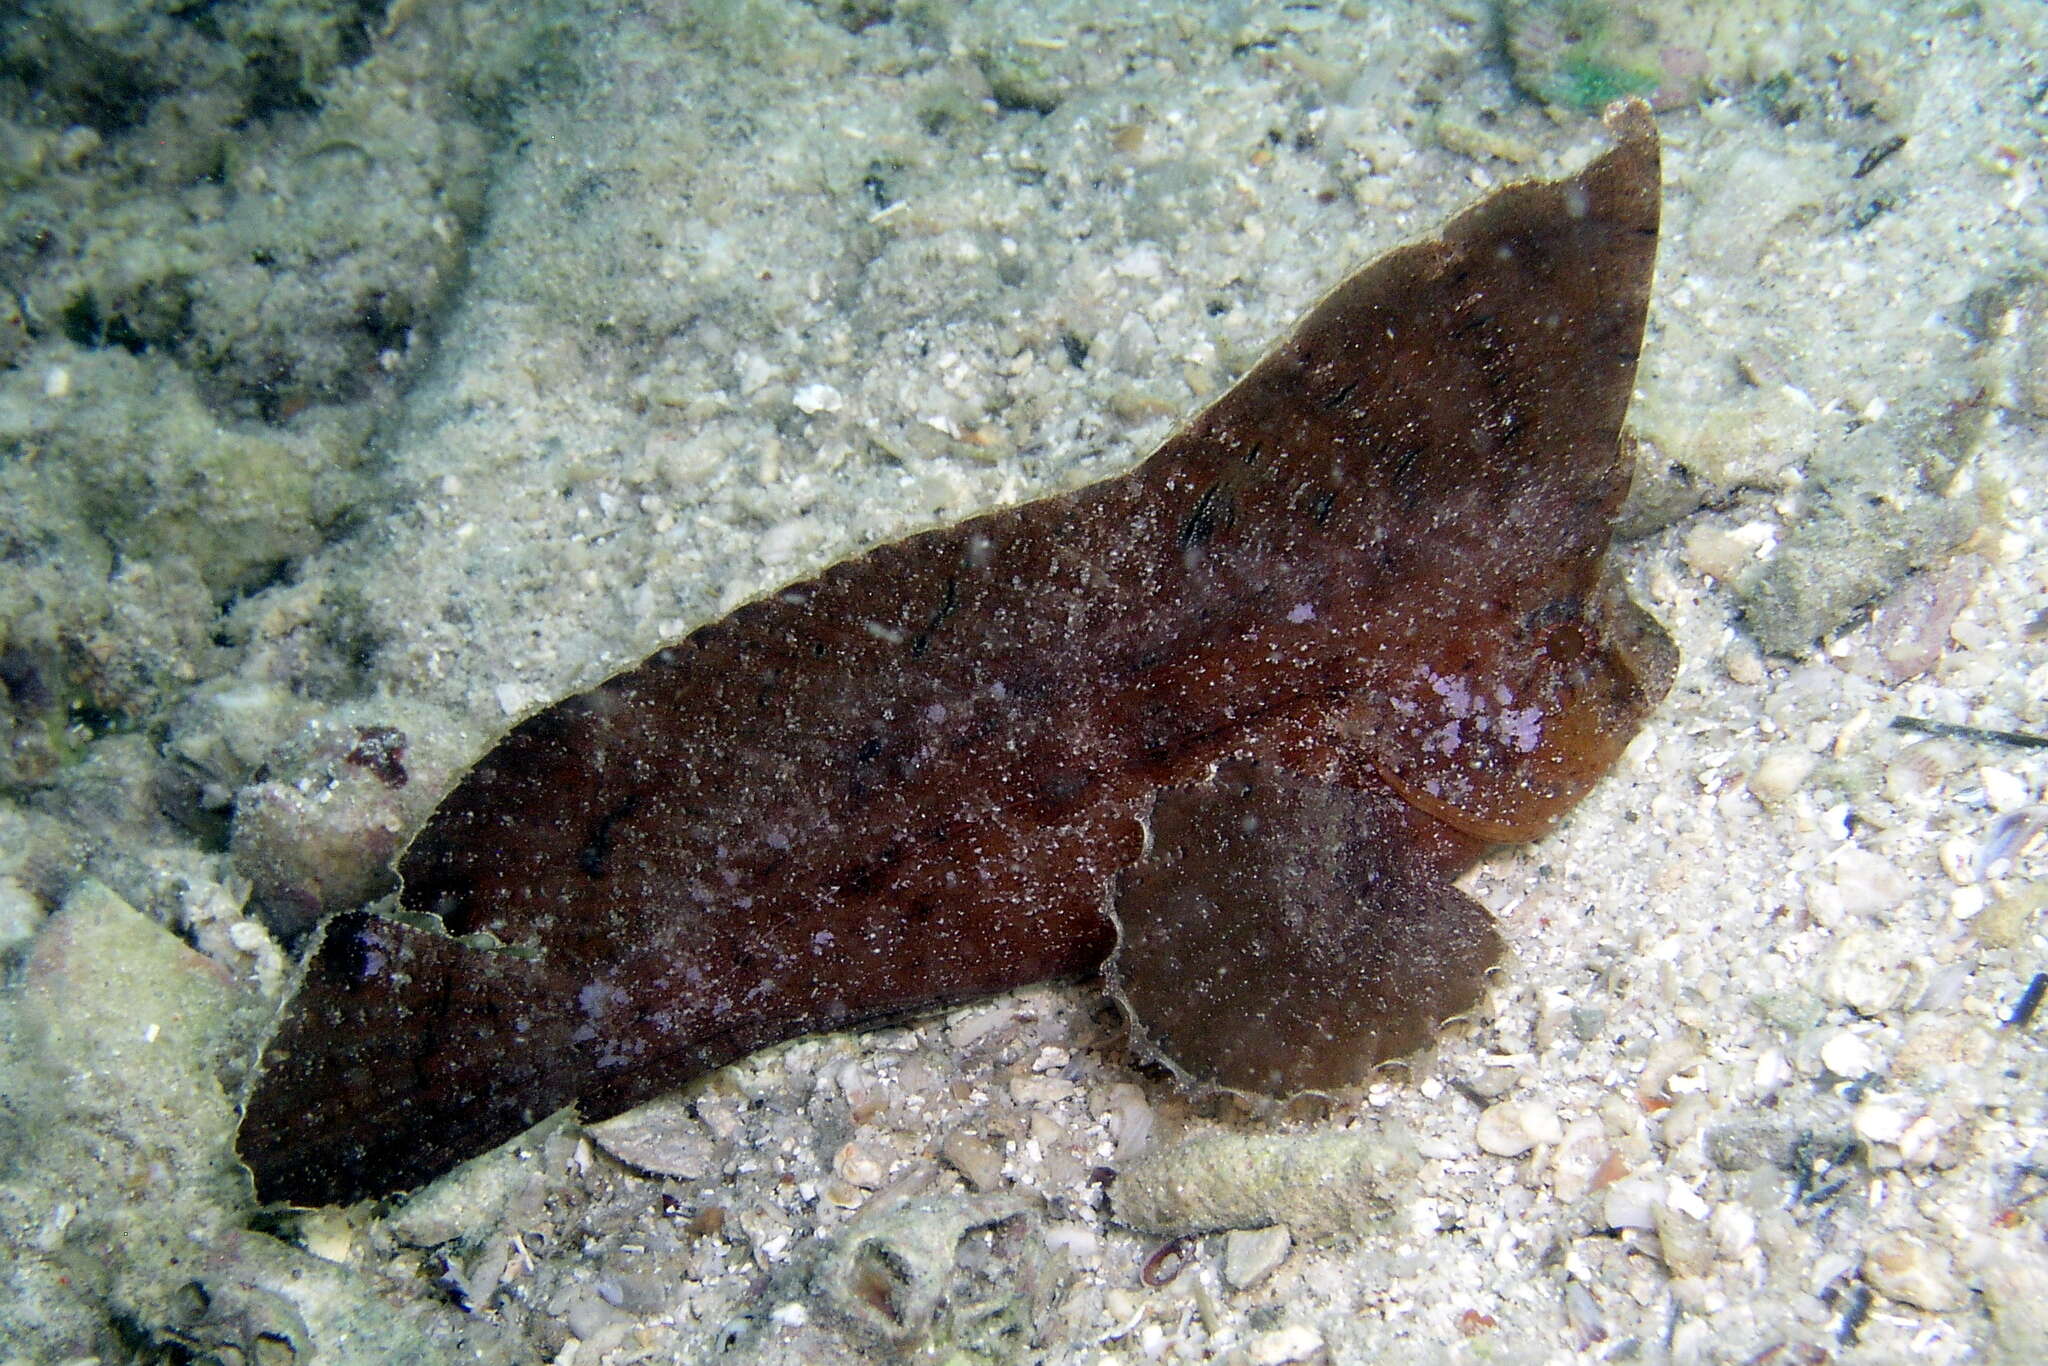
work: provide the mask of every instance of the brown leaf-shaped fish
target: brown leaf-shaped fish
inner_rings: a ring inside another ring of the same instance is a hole
[[[238,1140],[265,1199],[318,1203],[384,1192],[428,1178],[573,1101],[587,1119],[608,1116],[774,1040],[893,1018],[1103,965],[1128,921],[1111,980],[1147,1038],[1189,1076],[1274,1093],[1351,1084],[1471,1004],[1500,944],[1486,913],[1447,884],[1491,842],[1530,838],[1553,824],[1609,766],[1671,680],[1670,644],[1602,575],[1611,522],[1632,474],[1620,435],[1643,329],[1658,227],[1658,154],[1649,111],[1633,103],[1609,117],[1616,145],[1575,178],[1509,187],[1346,280],[1243,380],[1127,475],[883,547],[749,606],[517,725],[446,798],[401,859],[403,920],[357,911],[331,920],[265,1053]]]

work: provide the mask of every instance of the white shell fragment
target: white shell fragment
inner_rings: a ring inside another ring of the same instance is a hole
[[[1886,1297],[1933,1313],[1957,1308],[1962,1298],[1950,1256],[1907,1234],[1895,1232],[1882,1234],[1870,1243],[1863,1261],[1863,1275],[1870,1285]]]
[[[1482,1113],[1477,1123],[1475,1137],[1480,1149],[1492,1155],[1502,1157],[1517,1157],[1542,1144],[1555,1144],[1563,1138],[1564,1129],[1555,1108],[1537,1100],[1511,1100],[1494,1105]]]
[[[839,412],[844,406],[844,396],[836,387],[826,383],[813,383],[796,388],[792,395],[792,402],[802,412],[809,414]]]

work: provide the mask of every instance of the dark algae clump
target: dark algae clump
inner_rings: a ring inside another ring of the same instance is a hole
[[[1573,179],[1511,186],[1354,274],[1232,389],[1125,476],[885,546],[743,608],[517,725],[444,800],[401,859],[403,919],[350,911],[331,920],[267,1049],[238,1140],[266,1200],[344,1201],[420,1183],[567,1104],[602,1119],[773,1041],[906,1016],[1039,980],[1107,971],[1141,1041],[1194,1081],[1274,1095],[1350,1086],[1472,1005],[1501,945],[1487,912],[1450,885],[1490,845],[1544,832],[1598,781],[1669,686],[1676,658],[1667,639],[1615,587],[1604,558],[1633,463],[1621,435],[1643,332],[1659,219],[1658,147],[1649,110],[1634,102],[1610,113],[1615,146]]]

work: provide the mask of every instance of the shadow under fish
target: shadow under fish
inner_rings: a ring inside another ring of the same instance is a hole
[[[1276,1096],[1353,1086],[1474,1004],[1502,943],[1487,911],[1450,884],[1491,845],[1545,832],[1607,771],[1672,680],[1676,656],[1665,634],[1620,593],[1604,561],[1634,460],[1622,435],[1650,293],[1660,209],[1658,138],[1648,108],[1631,102],[1608,113],[1614,145],[1574,178],[1511,185],[1348,278],[1243,379],[1126,475],[884,546],[746,606],[515,726],[448,794],[400,859],[402,918],[356,910],[329,921],[264,1052],[238,1138],[265,1201],[342,1202],[418,1184],[573,1102],[587,1121],[611,1116],[756,1049],[796,1035],[902,1018],[1045,979],[1103,973],[1141,1045],[1194,1084]]]

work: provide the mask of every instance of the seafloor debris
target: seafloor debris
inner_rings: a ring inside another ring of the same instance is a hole
[[[1140,1231],[1175,1234],[1284,1225],[1305,1236],[1363,1233],[1386,1227],[1397,1215],[1420,1163],[1406,1139],[1374,1131],[1265,1134],[1205,1133],[1147,1153],[1120,1170],[1112,1192],[1117,1221]]]
[[[953,1277],[957,1249],[962,1237],[970,1231],[1029,1213],[1031,1203],[1017,1196],[960,1195],[934,1188],[928,1172],[920,1173],[875,1196],[835,1242],[813,1274],[813,1287],[826,1304],[867,1331],[892,1343],[917,1342],[931,1329]]]

